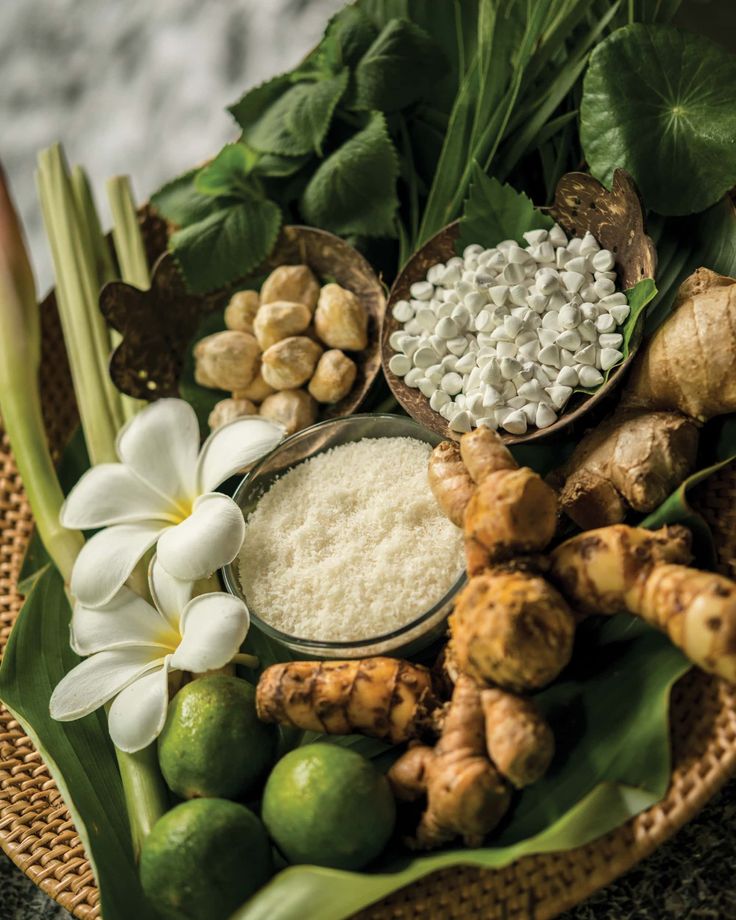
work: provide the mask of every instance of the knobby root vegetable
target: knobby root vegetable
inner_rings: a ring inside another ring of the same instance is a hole
[[[651,533],[621,524],[584,533],[560,545],[552,554],[552,572],[569,598],[587,612],[612,613],[628,612],[643,619],[664,632],[697,665],[732,682],[736,681],[736,584],[723,576],[690,568],[684,564],[690,560],[690,534],[684,527],[672,526]]]
[[[218,402],[210,413],[208,419],[209,428],[213,431],[234,420],[251,415],[258,415],[258,407],[251,401],[245,398],[227,398]]]
[[[487,751],[492,761],[502,775],[518,788],[522,788],[539,780],[546,772],[554,754],[555,747],[554,736],[548,724],[533,701],[499,689],[485,689],[481,693],[481,702],[484,714]]]
[[[443,442],[435,448],[430,459],[428,476],[431,489],[444,513],[458,526],[465,526],[466,567],[470,575],[478,574],[493,564],[507,560],[520,553],[533,553],[545,548],[554,535],[557,518],[557,500],[553,489],[528,467],[520,468],[497,433],[485,428],[479,428],[462,436],[459,448],[452,442]]]
[[[266,397],[260,407],[260,415],[283,426],[286,434],[290,435],[310,426],[316,422],[317,416],[317,404],[311,395],[303,390],[297,389],[278,391]]]
[[[736,280],[700,267],[681,286],[672,312],[634,362],[624,397],[614,415],[582,439],[573,454],[552,479],[561,488],[560,501],[562,509],[579,525],[586,528],[622,522],[628,506],[645,513],[654,509],[673,491],[694,467],[698,440],[697,424],[736,410]]]
[[[698,431],[696,424],[681,414],[671,412],[643,411],[621,408],[583,439],[569,460],[557,473],[558,481],[564,483],[560,492],[560,505],[570,518],[584,530],[602,523],[622,521],[625,515],[627,504],[638,511],[645,512],[661,504],[694,467],[697,453]]]
[[[357,375],[357,365],[339,349],[332,349],[325,352],[320,359],[308,387],[310,393],[319,403],[333,404],[339,401],[349,394]]]
[[[397,744],[417,736],[437,704],[428,669],[400,660],[381,657],[353,661],[297,662],[273,665],[264,671],[258,683],[256,700],[258,716],[263,721],[331,734],[361,733]]]
[[[574,616],[562,596],[541,576],[519,571],[491,570],[472,578],[459,595],[449,621],[451,634],[451,653],[461,671],[486,687],[500,686],[520,693],[543,687],[555,678],[570,660],[575,624]]]
[[[545,548],[554,535],[557,521],[557,501],[554,491],[531,469],[525,467],[516,469],[503,469],[486,476],[474,492],[466,508],[464,522],[466,542],[466,564],[470,576],[478,573],[492,564],[509,559],[518,554],[533,553]]]
[[[231,330],[254,334],[254,321],[260,306],[260,298],[258,292],[251,290],[243,290],[233,294],[224,312],[224,319],[226,327]]]
[[[460,449],[462,460],[470,476],[476,484],[479,484],[492,473],[502,470],[513,470],[518,468],[516,461],[497,433],[486,427],[479,427],[470,432],[463,435],[460,440]]]
[[[359,351],[365,349],[368,343],[368,316],[361,302],[353,292],[334,284],[328,284],[322,288],[314,318],[316,332],[322,342],[331,348],[353,351]]]
[[[624,525],[613,525],[580,534],[564,542],[550,554],[551,576],[563,593],[580,612],[586,614],[615,614],[629,609],[627,595],[630,590],[638,591],[638,581],[656,566],[664,563],[687,564],[691,558],[690,548],[691,536],[687,528],[677,525],[664,527],[655,531]]]
[[[260,349],[254,336],[245,332],[227,330],[210,335],[199,341],[194,348],[196,382],[203,386],[218,388],[230,392],[241,391],[249,385],[257,374],[260,360]]]
[[[323,351],[322,347],[307,336],[290,336],[269,347],[262,355],[261,373],[267,384],[277,390],[288,390],[300,387],[311,378]]]
[[[306,265],[282,265],[273,270],[264,282],[260,293],[261,303],[265,304],[277,301],[289,301],[305,304],[313,314],[316,307],[320,291],[319,283],[310,268]]]
[[[412,746],[391,768],[388,777],[397,798],[404,801],[414,801],[426,794],[427,804],[411,844],[420,850],[438,846],[460,836],[468,846],[479,846],[485,837],[500,821],[510,805],[510,790],[488,758],[485,742],[485,720],[478,688],[470,678],[461,675],[456,684],[440,738],[434,748],[423,745]]]
[[[443,441],[434,448],[430,457],[428,471],[428,479],[431,490],[440,507],[447,518],[459,527],[463,526],[465,510],[471,498],[476,486],[461,458],[460,448],[456,442]]]

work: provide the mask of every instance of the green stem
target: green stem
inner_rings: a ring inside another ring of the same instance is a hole
[[[157,747],[155,743],[134,754],[128,754],[116,749],[116,755],[119,768],[128,812],[135,860],[139,857],[142,844],[156,822],[170,807],[169,797],[160,772],[157,755]]]
[[[37,176],[41,205],[54,263],[57,281],[56,296],[82,425],[92,464],[116,461],[115,435],[123,420],[117,393],[107,370],[110,345],[105,325],[97,305],[97,285],[91,255],[83,251],[84,238],[61,151],[58,145],[40,153]]]
[[[123,280],[143,290],[149,289],[150,283],[150,274],[130,181],[128,176],[114,176],[107,181],[107,195],[113,219],[113,239]]]
[[[87,247],[93,254],[97,272],[98,283],[100,288],[118,277],[109,243],[103,234],[90,184],[85,170],[79,165],[75,165],[72,169],[70,178],[73,192],[81,224],[85,230]]]
[[[257,669],[260,664],[258,657],[256,656],[245,653],[237,653],[231,660],[232,664],[240,665],[252,669]]]

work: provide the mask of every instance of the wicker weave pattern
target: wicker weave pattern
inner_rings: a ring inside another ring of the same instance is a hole
[[[665,799],[624,826],[583,847],[563,853],[526,857],[500,871],[458,868],[438,872],[356,915],[362,920],[462,920],[545,920],[574,905],[646,856],[691,818],[736,769],[736,690],[700,672],[690,672],[674,689],[671,710],[674,772],[671,786]],[[0,846],[32,880],[81,920],[99,918],[99,897],[87,859],[53,780],[17,722],[0,707]],[[32,530],[32,520],[6,440],[0,443],[0,654],[22,603],[16,587],[23,554]],[[53,449],[58,452],[77,420],[56,312],[49,301],[44,312],[44,385],[48,432]],[[736,464],[708,481],[697,495],[699,505],[717,533],[722,571],[736,575]]]

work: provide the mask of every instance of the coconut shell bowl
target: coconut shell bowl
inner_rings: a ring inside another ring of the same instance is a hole
[[[587,173],[574,172],[563,175],[557,186],[554,201],[547,213],[571,236],[581,237],[589,230],[604,249],[610,250],[614,256],[618,290],[627,291],[644,278],[653,278],[656,265],[655,245],[646,233],[642,203],[632,179],[622,170],[617,170],[610,191]],[[411,299],[410,288],[413,283],[424,280],[430,267],[456,256],[460,225],[457,221],[444,228],[426,243],[408,262],[398,276],[390,292],[381,332],[381,346],[383,369],[392,392],[405,411],[418,422],[444,438],[457,440],[460,435],[450,430],[448,421],[430,407],[428,399],[416,388],[409,386],[388,367],[394,353],[388,338],[403,325],[393,317],[392,308],[398,301]],[[557,421],[543,429],[531,428],[524,436],[501,433],[508,445],[550,439],[574,422],[579,422],[621,383],[642,339],[641,315],[630,341],[628,354],[622,362],[611,370],[606,381],[591,394],[580,391],[573,394]]]

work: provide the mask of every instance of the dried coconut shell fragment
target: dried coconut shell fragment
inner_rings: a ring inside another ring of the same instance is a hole
[[[368,317],[359,300],[352,292],[335,284],[329,284],[321,289],[315,317],[315,329],[321,340],[331,348],[353,351],[360,351],[368,346],[367,331]]]
[[[232,392],[241,391],[251,383],[258,370],[260,349],[255,338],[248,333],[228,330],[210,335],[198,342],[194,348],[195,366],[195,379],[198,384]]]
[[[265,399],[260,408],[260,416],[281,424],[285,429],[287,435],[291,435],[315,423],[317,418],[317,404],[310,394],[303,390],[296,389],[276,392]]]
[[[253,324],[253,332],[262,350],[266,350],[273,345],[285,338],[303,333],[310,325],[312,314],[308,307],[302,303],[285,301],[274,301],[262,305],[258,311]]]
[[[307,265],[282,265],[273,270],[264,283],[261,289],[261,303],[265,304],[281,301],[297,302],[305,305],[312,313],[316,308],[320,290],[319,284],[314,274]]]
[[[293,336],[282,340],[273,345],[263,353],[261,371],[264,381],[277,390],[288,390],[298,388],[307,382],[312,376],[322,353],[322,348],[312,340],[304,336]]]
[[[228,329],[253,334],[254,328],[254,321],[260,307],[260,298],[258,292],[251,290],[244,290],[233,294],[225,310],[224,317],[225,323]]]
[[[341,351],[337,349],[333,349],[326,352],[321,356],[308,388],[310,393],[318,402],[329,404],[338,402],[350,392],[357,374],[357,368],[354,362]]]

